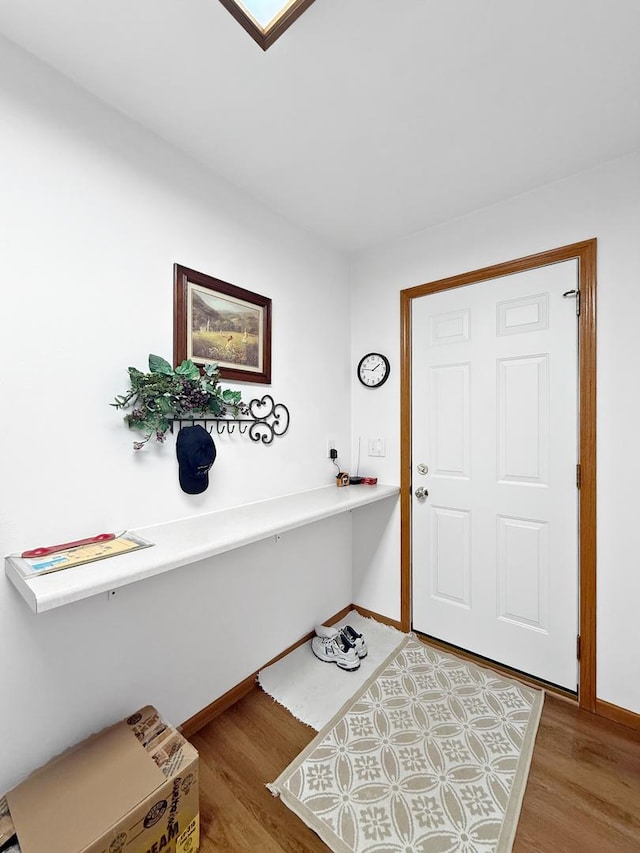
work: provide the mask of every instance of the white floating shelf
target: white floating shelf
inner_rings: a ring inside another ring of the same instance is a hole
[[[20,574],[11,556],[5,557],[5,573],[35,613],[39,613],[124,586],[267,538],[271,536],[382,500],[399,495],[398,486],[379,485],[373,486],[359,485],[340,488],[329,486],[133,530],[132,532],[155,544],[151,547],[27,579]]]

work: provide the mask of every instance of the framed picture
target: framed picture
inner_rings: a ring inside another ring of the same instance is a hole
[[[175,263],[174,268],[174,361],[176,365],[186,358],[201,366],[217,362],[222,379],[271,384],[271,299]]]

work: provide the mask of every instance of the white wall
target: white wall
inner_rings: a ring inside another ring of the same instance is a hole
[[[384,248],[364,253],[353,263],[352,363],[371,348],[389,354],[394,371],[388,384],[371,393],[353,380],[353,434],[372,433],[386,438],[388,455],[384,460],[368,460],[369,468],[388,482],[399,482],[399,292],[404,288],[597,236],[598,240],[598,659],[597,694],[601,699],[640,713],[640,670],[637,629],[640,594],[638,500],[640,462],[635,452],[640,412],[638,389],[638,320],[640,306],[640,151],[617,161],[418,234]],[[399,521],[397,513],[386,534],[386,546],[370,565],[359,564],[354,567],[354,601],[394,618],[399,618]],[[354,527],[354,554],[358,554],[368,538],[367,530]]]
[[[160,141],[0,39],[0,256],[2,263],[0,330],[2,414],[0,532],[0,555],[102,532],[133,528],[333,483],[334,468],[326,457],[327,436],[347,455],[350,431],[349,339],[335,334],[336,319],[350,312],[346,263],[223,182],[216,181]],[[102,596],[35,617],[5,577],[0,575],[0,727],[5,734],[0,771],[0,792],[59,750],[144,703],[154,703],[175,724],[181,723],[351,600],[349,517],[329,520],[285,535],[280,543],[262,543],[121,590],[113,603]],[[247,399],[267,391],[291,409],[290,433],[265,448],[237,436],[216,438],[218,453],[206,494],[190,497],[179,490],[174,440],[133,453],[135,437],[109,402],[128,387],[126,368],[131,365],[144,369],[150,351],[172,359],[172,269],[175,261],[273,298],[273,386],[240,385]]]
[[[640,533],[635,514],[639,463],[632,453],[640,410],[636,390],[640,196],[639,154],[362,255],[353,264],[351,302],[345,262],[223,182],[217,181],[156,139],[2,40],[0,46],[0,253],[3,263],[0,320],[2,439],[0,443],[0,554],[97,532],[137,527],[333,482],[333,468],[326,459],[326,438],[336,438],[342,467],[353,470],[358,436],[363,437],[360,472],[399,482],[399,290],[424,282],[594,236],[599,238],[599,478],[598,696],[640,713],[640,690],[635,631],[640,575],[636,567]],[[348,601],[399,619],[399,512],[384,502],[346,518],[336,518],[287,534],[280,543],[262,543],[123,589],[113,603],[98,597],[35,617],[6,579],[0,580],[1,726],[8,733],[0,766],[0,792],[68,743],[150,701],[175,723],[183,721]],[[127,387],[126,366],[144,367],[149,352],[172,356],[172,266],[175,261],[273,297],[273,386],[241,385],[247,397],[268,391],[291,408],[291,431],[266,449],[235,438],[220,438],[209,490],[202,496],[185,496],[178,487],[173,441],[133,454],[134,437],[108,402]],[[386,352],[392,360],[392,378],[377,392],[362,388],[352,375],[359,357],[370,349]],[[367,437],[385,437],[388,456],[378,460],[365,454]],[[352,342],[336,333],[336,319],[352,312]],[[352,590],[348,547],[354,541],[354,586]],[[321,351],[323,371],[305,365]]]

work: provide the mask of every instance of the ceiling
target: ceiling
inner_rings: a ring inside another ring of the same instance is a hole
[[[1,0],[0,32],[96,95],[332,247],[349,254],[397,238],[577,172],[640,147],[640,1],[631,0],[317,0],[268,51],[264,53],[217,0]]]

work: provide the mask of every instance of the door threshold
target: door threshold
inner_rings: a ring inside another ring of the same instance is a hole
[[[451,653],[482,666],[484,666],[506,675],[528,686],[544,690],[578,705],[578,693],[555,684],[535,677],[529,674],[497,662],[489,658],[474,653],[414,629],[416,637],[426,644]]]

